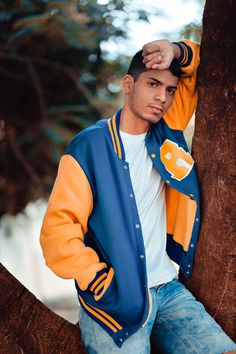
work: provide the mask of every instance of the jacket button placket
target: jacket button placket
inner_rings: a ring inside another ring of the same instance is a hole
[[[140,230],[140,226],[141,227],[139,223],[136,223],[135,225],[135,229],[138,230]],[[140,260],[144,260],[145,258],[144,254],[140,254],[140,256],[139,254]],[[128,165],[124,163],[123,167],[124,167],[125,170],[128,170]],[[134,198],[134,194],[133,193],[129,193],[129,197],[132,198]],[[145,285],[144,283],[144,287],[147,287],[146,283]],[[121,342],[124,340],[120,339]],[[128,335],[128,334],[129,333],[125,334]]]

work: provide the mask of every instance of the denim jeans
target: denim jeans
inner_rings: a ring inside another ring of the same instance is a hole
[[[154,287],[150,289],[152,297],[152,312],[145,327],[140,329],[126,340],[120,349],[118,348],[109,334],[92,319],[88,316],[82,308],[80,309],[79,322],[84,343],[88,354],[150,354],[150,340],[159,353],[170,354],[220,354],[230,350],[236,349],[236,345],[225,333],[222,329],[206,311],[203,305],[195,299],[191,293],[176,279],[174,280],[157,288]]]

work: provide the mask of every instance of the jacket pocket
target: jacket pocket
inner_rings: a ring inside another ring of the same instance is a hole
[[[98,272],[94,280],[89,284],[88,289],[89,291],[93,293],[95,301],[97,301],[101,299],[107,294],[109,289],[110,289],[112,281],[114,278],[114,272],[113,268],[110,268],[108,272],[107,268],[106,268],[99,272]]]

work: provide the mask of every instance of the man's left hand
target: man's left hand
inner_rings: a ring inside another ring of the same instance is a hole
[[[162,40],[158,40],[145,44],[143,48],[143,61],[147,68],[148,69],[156,69],[161,70],[168,69],[171,63],[174,58],[177,59],[180,57],[180,50],[177,45],[173,44],[168,40],[164,39]]]

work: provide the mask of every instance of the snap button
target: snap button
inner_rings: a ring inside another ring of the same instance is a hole
[[[137,224],[135,225],[136,229],[139,229],[141,227],[139,226],[141,225]]]
[[[120,338],[120,342],[123,342],[123,340],[124,339]]]
[[[194,194],[190,194],[190,197],[194,197]]]
[[[191,272],[187,271],[187,275],[188,274]]]
[[[196,218],[196,222],[200,221],[199,220],[199,218]]]
[[[144,257],[143,253],[142,255],[141,253],[140,258],[143,259]]]
[[[192,267],[191,266],[191,264],[188,264],[188,268]]]
[[[129,198],[133,198],[133,194],[131,192],[129,196],[131,197]]]
[[[126,165],[124,165],[124,169],[128,169],[128,166]]]
[[[192,249],[194,246],[193,242],[190,246]]]
[[[154,158],[156,157],[156,154],[152,153],[154,154],[151,154],[151,157]]]
[[[128,336],[128,334],[130,333],[126,332],[126,336]]]
[[[168,180],[165,181],[167,182],[165,183],[170,184],[170,181]]]

